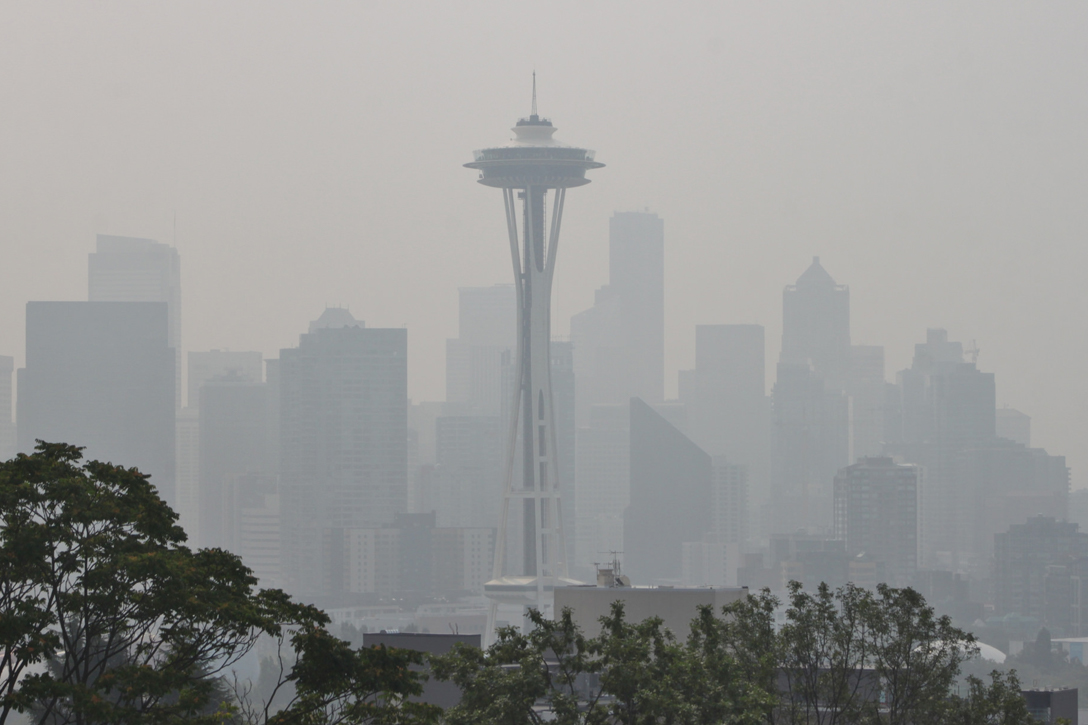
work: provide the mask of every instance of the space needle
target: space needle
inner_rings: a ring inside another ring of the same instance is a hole
[[[555,421],[550,371],[551,293],[566,189],[589,184],[585,171],[605,166],[594,160],[594,151],[562,144],[553,137],[557,129],[551,121],[538,115],[534,72],[531,116],[516,121],[513,140],[506,145],[474,151],[474,160],[464,166],[479,170],[479,184],[502,189],[517,301],[517,340],[515,379],[505,443],[503,503],[495,549],[492,580],[484,586],[490,602],[486,639],[493,641],[499,604],[520,606],[524,612],[532,606],[543,613],[555,587],[569,580],[561,514]],[[507,541],[512,507],[521,518],[522,562],[506,567]],[[552,195],[549,212],[548,194]]]

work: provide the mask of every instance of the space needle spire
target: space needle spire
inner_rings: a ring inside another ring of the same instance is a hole
[[[503,501],[494,558],[493,577],[484,587],[490,603],[486,640],[493,640],[499,604],[547,610],[554,588],[566,580],[568,564],[564,543],[557,458],[557,444],[550,369],[550,318],[552,285],[566,189],[589,184],[585,171],[605,166],[594,160],[594,151],[562,144],[553,137],[557,129],[538,114],[534,71],[531,116],[518,120],[513,130],[515,138],[506,145],[474,151],[474,160],[464,166],[480,171],[478,181],[483,185],[502,189],[517,301],[517,345],[515,371],[505,442]],[[519,522],[521,561],[507,561],[508,535]],[[548,193],[553,196],[548,215]]]

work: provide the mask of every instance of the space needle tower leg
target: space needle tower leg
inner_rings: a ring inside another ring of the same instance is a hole
[[[558,578],[567,576],[557,472],[557,441],[550,370],[550,321],[551,293],[565,189],[555,189],[550,225],[546,225],[546,188],[532,186],[522,190],[504,189],[504,199],[515,280],[518,320],[515,390],[506,441],[502,514],[496,545],[493,578],[498,580],[503,574],[512,503],[522,511],[522,573],[535,579],[531,606],[543,611],[545,600],[545,587],[554,588]],[[493,637],[498,603],[493,600],[489,608],[488,639]],[[523,201],[518,215],[517,199]],[[518,234],[520,216],[522,234]],[[521,499],[520,508],[513,503]]]

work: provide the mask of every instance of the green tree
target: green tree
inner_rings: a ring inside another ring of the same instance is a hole
[[[698,725],[721,723],[755,725],[771,718],[776,700],[776,644],[773,619],[775,600],[768,591],[751,597],[744,597],[723,608],[723,616],[717,617],[710,606],[700,607],[698,616],[692,622],[679,674],[681,700],[688,705],[682,711],[682,721]]]
[[[600,666],[593,654],[592,645],[574,623],[569,610],[564,611],[558,621],[548,620],[533,609],[529,615],[534,627],[526,635],[511,627],[498,630],[496,642],[485,650],[458,645],[447,655],[431,656],[432,675],[441,680],[452,681],[462,689],[461,703],[445,712],[444,720],[451,725],[467,725],[484,722],[499,725],[537,724],[548,720],[564,725],[604,722],[604,713],[598,705],[600,693],[586,688],[587,679],[600,673]]]
[[[784,682],[784,690],[778,717],[786,722],[824,725],[857,722],[872,695],[873,683],[865,671],[874,653],[873,633],[874,601],[870,592],[850,584],[833,591],[823,582],[814,593],[806,592],[798,582],[791,582],[786,623],[780,631],[780,666]]]
[[[419,691],[419,675],[407,668],[420,658],[403,652],[356,650],[324,631],[329,619],[317,609],[297,604],[279,590],[256,590],[256,579],[235,555],[219,550],[190,551],[175,516],[141,472],[95,461],[82,463],[81,449],[74,446],[39,442],[35,453],[0,463],[0,645],[4,665],[0,671],[0,725],[14,712],[33,712],[35,722],[56,725],[222,722],[240,710],[234,702],[213,710],[212,702],[222,701],[224,674],[264,636],[288,639],[295,649],[282,679],[292,685],[295,698],[271,721],[307,723],[404,722],[429,719],[434,712],[404,702]]]
[[[872,639],[872,645],[869,649],[870,665],[879,679],[883,697],[879,712],[870,710],[869,720],[889,725],[908,725],[912,723],[934,722],[943,709],[963,663],[978,653],[973,636],[953,626],[947,616],[938,618],[922,596],[911,588],[897,589],[881,584],[878,588],[868,632]]]
[[[967,692],[965,696],[954,695],[947,700],[942,717],[932,721],[941,725],[1037,725],[1038,721],[1029,714],[1025,700],[1021,694],[1021,686],[1014,670],[1006,673],[995,670],[991,673],[989,684],[974,676],[969,677],[967,683]]]
[[[623,602],[615,602],[601,621],[601,633],[589,639],[574,624],[569,609],[553,622],[532,611],[533,629],[525,635],[512,628],[500,630],[497,642],[484,651],[464,647],[431,659],[434,676],[457,683],[464,693],[460,704],[445,713],[445,720],[454,725],[485,722],[506,725],[534,724],[549,721],[572,725],[673,723],[677,725],[721,723],[761,723],[771,703],[770,693],[748,679],[744,670],[735,660],[730,637],[735,635],[734,622],[716,618],[709,608],[700,612],[687,643],[679,643],[657,617],[634,623],[626,621]]]
[[[691,721],[693,713],[687,710],[695,703],[685,702],[682,674],[685,653],[657,616],[636,623],[626,622],[623,601],[617,601],[612,604],[610,613],[601,618],[602,631],[591,647],[599,659],[601,691],[609,696],[607,708],[610,719],[622,725],[644,725],[649,723]]]

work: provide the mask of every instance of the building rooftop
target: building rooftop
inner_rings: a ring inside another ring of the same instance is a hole
[[[318,319],[310,323],[308,332],[312,333],[320,329],[330,329],[348,327],[365,327],[365,322],[355,319],[347,308],[335,307],[327,307]]]

